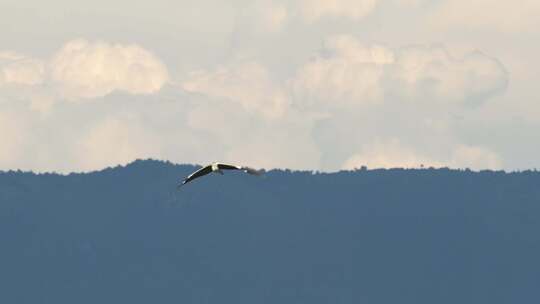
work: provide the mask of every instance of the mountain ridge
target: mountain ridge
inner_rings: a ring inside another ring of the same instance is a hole
[[[58,175],[65,176],[87,174],[92,174],[107,171],[135,166],[142,163],[162,165],[163,166],[186,167],[196,168],[207,164],[181,163],[176,163],[166,160],[148,158],[146,159],[136,159],[126,164],[120,164],[113,166],[109,166],[99,169],[87,171],[72,171],[67,173],[55,171],[39,171],[15,169],[0,169],[0,174],[5,173],[28,173],[36,175]],[[484,172],[502,172],[507,174],[540,172],[535,169],[508,170],[498,169],[482,169],[476,170],[468,168],[433,167],[429,166],[426,167],[412,168],[397,167],[393,168],[370,168],[363,166],[359,168],[349,169],[341,169],[337,171],[323,171],[315,169],[312,170],[306,169],[274,168],[264,170],[271,171],[300,172],[309,172],[313,174],[333,174],[343,172],[370,171],[385,170],[439,170],[462,171],[479,173]]]
[[[402,169],[345,171],[334,173],[316,173],[303,171],[271,170],[261,177],[235,172],[208,175],[176,191],[176,184],[197,166],[170,164],[158,161],[139,161],[128,165],[86,174],[60,175],[5,172],[0,175],[0,302],[5,303],[191,303],[377,303],[533,303],[537,296],[537,282],[540,272],[540,186],[540,173],[531,171],[516,173],[439,169]]]

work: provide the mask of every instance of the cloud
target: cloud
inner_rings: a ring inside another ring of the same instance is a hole
[[[52,109],[57,102],[53,96],[46,93],[41,93],[41,95],[38,91],[38,93],[34,94],[29,97],[30,101],[30,107],[29,105],[30,110],[38,112],[42,114],[43,116],[50,115]]]
[[[303,16],[308,22],[312,22],[324,17],[345,17],[353,19],[359,19],[364,17],[371,13],[375,8],[379,0],[302,0],[300,3]]]
[[[30,57],[11,51],[0,52],[0,81],[1,95],[10,100],[24,100],[29,101],[30,109],[46,114],[60,101],[64,99],[75,101],[87,98],[96,98],[104,96],[116,91],[125,92],[131,94],[150,94],[158,91],[168,82],[168,73],[166,68],[159,59],[146,50],[136,45],[109,44],[104,42],[98,42],[92,43],[81,39],[67,42],[49,61]]]
[[[343,164],[342,169],[356,169],[365,166],[369,168],[418,168],[422,166],[439,168],[447,166],[453,168],[467,168],[475,170],[488,169],[498,169],[502,168],[502,159],[495,152],[483,147],[459,144],[450,149],[451,155],[445,158],[440,156],[429,156],[424,153],[418,151],[409,146],[403,144],[397,139],[382,141],[380,140],[365,146],[362,151],[349,157]]]
[[[441,2],[436,10],[428,17],[428,24],[437,29],[448,29],[479,30],[496,31],[510,33],[524,33],[537,32],[540,25],[540,2],[536,0],[523,0],[518,2],[506,1],[476,0],[446,0]]]
[[[68,42],[56,53],[50,63],[52,80],[58,87],[62,95],[69,99],[86,98],[92,98],[104,96],[114,91],[121,91],[133,94],[150,94],[159,91],[168,80],[167,68],[156,56],[139,46],[134,45],[111,44],[104,42],[91,42],[80,39]]]
[[[37,58],[33,58],[11,51],[0,52],[0,99],[8,102],[16,100],[20,102],[29,104],[30,109],[44,114],[49,112],[55,102],[55,98],[48,92],[47,81],[47,73],[46,62]]]
[[[462,58],[456,58],[450,55],[445,48],[434,46],[417,46],[400,49],[397,54],[397,61],[393,71],[386,81],[393,93],[399,96],[405,96],[411,99],[418,99],[426,97],[437,102],[469,103],[468,104],[480,103],[504,91],[508,84],[508,74],[500,62],[478,51],[468,53]]]
[[[379,140],[363,148],[361,152],[353,155],[344,162],[342,169],[355,169],[364,166],[371,168],[419,168],[422,164],[426,167],[443,167],[442,163],[424,155],[419,154],[411,148],[402,144],[399,140],[394,139],[383,141]]]
[[[460,141],[453,132],[452,113],[458,113],[469,105],[481,103],[505,90],[508,80],[506,72],[499,62],[479,52],[471,52],[459,58],[453,57],[443,46],[418,45],[392,49],[382,45],[365,45],[352,36],[340,35],[326,40],[322,51],[306,63],[299,66],[288,81],[277,82],[268,69],[256,62],[236,62],[220,65],[216,68],[194,72],[182,82],[182,88],[200,99],[200,104],[188,113],[187,124],[222,150],[227,160],[244,159],[266,167],[285,165],[297,168],[322,168],[329,171],[342,166],[349,167],[362,162],[374,166],[417,167],[421,165],[441,167],[447,165],[478,167],[484,165],[497,168],[497,161],[481,164],[480,160],[458,149]],[[497,155],[483,149],[481,155],[495,159]],[[419,153],[415,148],[431,144],[430,149]],[[407,138],[407,146],[393,138]],[[423,131],[422,139],[410,137]],[[361,151],[351,157],[350,151]],[[292,155],[303,155],[302,161]],[[365,139],[374,143],[366,146]],[[270,119],[260,120],[258,115]],[[472,147],[472,152],[482,148]],[[277,148],[286,146],[287,150]]]
[[[419,45],[397,48],[363,42],[352,36],[341,35],[325,40],[323,49],[310,58],[306,57],[314,51],[298,52],[294,64],[277,66],[256,54],[239,53],[237,57],[250,59],[223,60],[212,67],[184,73],[179,82],[182,91],[172,86],[162,87],[169,82],[167,70],[158,58],[138,46],[76,40],[67,43],[47,61],[4,52],[0,68],[13,70],[9,85],[3,84],[0,96],[8,107],[16,104],[25,111],[26,121],[3,119],[0,126],[3,130],[20,129],[12,139],[7,139],[3,164],[43,170],[92,170],[129,162],[137,158],[158,157],[180,162],[205,162],[217,159],[233,162],[244,162],[255,167],[334,170],[364,165],[372,167],[439,166],[497,167],[503,163],[500,156],[486,147],[463,145],[453,130],[455,126],[450,117],[471,104],[481,103],[504,91],[508,78],[501,64],[478,51],[456,58],[441,46]],[[285,16],[263,30],[276,31],[292,22],[290,6],[275,5],[276,11],[285,10]],[[26,65],[33,62],[43,67],[33,74]],[[149,102],[169,97],[180,102]],[[92,99],[94,103],[65,103],[69,101]],[[34,157],[32,149],[39,149],[40,155]],[[270,36],[281,39],[282,33]],[[27,75],[38,75],[35,81]],[[197,66],[209,66],[194,61]]]
[[[485,168],[494,169],[501,169],[503,164],[501,157],[494,152],[487,149],[483,147],[463,145],[460,145],[455,148],[453,156],[449,162],[451,166],[462,168],[468,168],[476,170],[487,169]]]
[[[4,51],[6,52],[0,52],[0,86],[5,85],[12,85],[33,86],[43,83],[45,74],[45,66],[43,62],[37,59],[30,58],[14,52]]]
[[[248,5],[243,18],[250,21],[247,26],[249,31],[255,29],[261,32],[273,33],[283,30],[286,25],[300,21],[305,25],[310,26],[316,22],[326,18],[346,18],[352,20],[359,20],[371,14],[375,9],[380,0],[310,0],[290,1],[261,0],[254,1],[252,5]]]
[[[1,147],[0,152],[0,169],[11,169],[14,163],[19,163],[20,159],[19,158],[21,153],[24,149],[25,141],[27,137],[28,128],[25,123],[17,113],[0,109],[0,143]]]
[[[289,16],[289,8],[284,4],[277,3],[274,1],[264,1],[256,4],[254,11],[255,12],[251,14],[257,19],[255,24],[258,24],[262,30],[269,32],[276,32],[280,30],[284,27]]]
[[[287,24],[292,24],[300,21],[303,26],[310,26],[319,21],[332,18],[344,18],[355,21],[363,18],[373,13],[380,0],[308,0],[292,1],[258,0],[247,6],[245,12],[242,16],[243,21],[249,21],[242,26],[242,30],[252,31],[255,30],[259,33],[274,33],[283,30]]]
[[[290,124],[286,124],[286,126],[275,126],[274,130],[267,129],[264,133],[259,133],[250,140],[231,147],[226,151],[225,160],[233,162],[242,162],[250,166],[269,169],[276,168],[289,169],[312,170],[316,167],[320,160],[321,153],[310,139],[308,129],[296,128]]]
[[[289,103],[289,99],[286,93],[278,86],[273,83],[269,73],[264,66],[254,62],[247,62],[220,66],[216,69],[211,71],[202,70],[191,73],[187,79],[180,84],[186,92],[202,94],[208,97],[216,99],[221,99],[225,101],[241,105],[243,109],[247,111],[261,114],[269,118],[276,118],[284,115],[287,110]]]
[[[75,160],[80,170],[92,170],[120,164],[126,164],[138,158],[159,158],[160,152],[160,141],[147,131],[140,121],[135,118],[128,117],[126,118],[107,118],[94,125],[88,130],[82,134],[81,138],[74,146]]]
[[[382,101],[384,95],[384,89],[381,83],[385,73],[384,66],[394,63],[394,53],[390,50],[380,46],[374,46],[364,47],[354,38],[347,36],[341,36],[325,41],[325,54],[318,56],[300,68],[291,83],[293,91],[297,101],[310,104],[322,101],[326,103],[348,104],[353,103],[370,103]]]
[[[264,119],[263,113],[246,113],[241,104],[232,102],[218,102],[210,99],[204,98],[197,101],[197,105],[187,113],[186,126],[190,133],[195,134],[203,145],[197,154],[206,162],[218,159],[235,163],[242,163],[256,167],[278,168],[311,169],[319,163],[320,154],[311,136],[313,120],[307,115],[290,111],[279,117]]]
[[[327,40],[321,53],[298,70],[296,77],[290,82],[297,104],[311,106],[318,104],[334,105],[353,104],[374,104],[393,100],[436,103],[478,104],[504,91],[508,83],[508,75],[500,62],[480,52],[472,52],[461,58],[454,58],[443,46],[418,45],[395,49],[379,45],[364,45],[352,36],[341,35],[333,37]]]
[[[428,2],[427,0],[394,0],[394,1],[398,6],[407,7],[417,7]]]

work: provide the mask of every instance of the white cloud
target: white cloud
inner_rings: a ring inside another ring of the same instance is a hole
[[[438,101],[460,103],[479,103],[505,90],[508,82],[508,76],[503,66],[496,60],[477,51],[466,54],[463,58],[456,58],[450,55],[445,48],[433,46],[418,46],[401,49],[397,52],[397,62],[391,75],[387,75],[389,84],[398,96],[406,96],[412,99],[420,99],[425,98],[434,99],[434,103]]]
[[[126,164],[136,159],[141,158],[159,157],[160,153],[160,147],[159,140],[147,131],[138,119],[130,118],[108,118],[93,126],[90,130],[82,134],[81,140],[75,144],[75,160],[79,169],[84,170],[92,170],[120,164]]]
[[[53,82],[58,86],[61,93],[69,99],[84,98],[93,98],[106,95],[116,90],[134,94],[149,94],[157,92],[168,80],[168,73],[164,64],[153,54],[139,46],[134,45],[111,44],[104,42],[90,42],[81,39],[68,42],[56,53],[50,64]]]
[[[254,166],[304,168],[336,170],[356,151],[361,162],[367,158],[380,165],[435,164],[497,167],[498,152],[510,168],[532,166],[536,160],[533,152],[539,145],[525,139],[534,125],[516,123],[526,118],[536,123],[539,116],[536,90],[538,59],[539,1],[440,0],[348,0],[257,0],[249,2],[234,0],[230,3],[210,1],[146,4],[137,6],[121,27],[111,26],[125,10],[125,3],[106,5],[88,3],[76,19],[56,18],[55,28],[26,25],[35,37],[50,37],[37,43],[23,38],[18,30],[6,28],[2,43],[18,52],[0,52],[0,106],[25,108],[0,123],[0,136],[7,143],[0,154],[13,153],[6,165],[53,169],[74,170],[79,162],[85,169],[98,169],[106,164],[106,153],[119,162],[141,155],[159,155],[178,162],[245,159]],[[138,122],[120,117],[107,124],[119,140],[108,139],[102,119],[119,112],[140,115]],[[170,73],[178,75],[187,94],[163,86],[168,80],[168,73],[162,62],[167,62]],[[92,142],[107,146],[122,141],[123,133],[128,138],[124,152],[101,152]],[[41,3],[34,17],[57,14],[57,8]],[[105,42],[79,40],[68,42],[74,33],[103,38]],[[503,61],[508,73],[497,60],[478,52],[461,54],[478,46]],[[160,149],[150,150],[132,134],[138,132]],[[314,54],[325,36],[349,32],[352,36],[335,36],[325,41],[322,50]],[[441,42],[448,46],[426,45],[400,46],[421,42]],[[312,116],[315,111],[328,116],[322,123]],[[136,41],[140,46],[118,43],[118,38]],[[12,129],[23,129],[29,130],[9,139]],[[13,21],[21,17],[5,12],[2,18]],[[66,103],[89,98],[104,102]],[[27,122],[20,122],[18,115],[25,112]],[[392,147],[402,152],[399,156],[388,151]],[[38,159],[31,149],[43,150]],[[512,79],[512,86],[506,91],[509,75]],[[95,20],[104,16],[108,17],[97,25]],[[160,53],[160,58],[141,48]],[[22,12],[25,5],[13,3]],[[202,67],[202,72],[187,73]],[[479,102],[480,107],[465,107]],[[493,131],[499,136],[485,136]],[[156,93],[152,96],[129,96]],[[376,142],[371,148],[363,144]],[[516,140],[510,146],[507,138]],[[80,129],[70,126],[84,124]]]
[[[27,138],[27,127],[19,115],[11,111],[2,111],[0,108],[0,146],[1,144],[0,153],[0,170],[5,169],[11,169],[14,163],[20,163],[20,154],[24,148],[25,141]]]
[[[207,71],[203,70],[195,72],[189,75],[188,79],[182,82],[182,87],[186,92],[202,94],[211,98],[223,99],[229,102],[238,103],[246,110],[252,112],[260,113],[269,118],[276,118],[284,115],[287,110],[289,103],[289,99],[286,93],[272,82],[271,78],[266,68],[257,63],[249,62],[222,66],[213,71]]]
[[[488,149],[483,147],[463,145],[458,145],[454,150],[454,154],[449,162],[451,166],[462,168],[468,168],[476,170],[486,169],[501,169],[503,163],[501,157],[494,152]]]
[[[364,17],[371,13],[376,7],[378,0],[301,0],[301,10],[303,15],[306,20],[311,22],[324,17],[345,17],[353,19],[359,19]]]
[[[35,111],[40,113],[44,116],[50,114],[53,107],[57,102],[54,97],[45,93],[37,93],[29,97],[30,101],[30,107],[29,105],[30,110]]]
[[[479,52],[472,52],[461,58],[452,57],[444,47],[419,45],[396,49],[378,45],[363,45],[352,36],[337,36],[326,41],[324,52],[300,68],[295,78],[291,81],[296,103],[311,106],[322,101],[326,104],[362,104],[379,103],[387,99],[417,101],[436,103],[444,102],[459,103],[479,103],[503,91],[507,87],[508,77],[506,71],[498,61]]]
[[[309,132],[304,132],[304,130],[294,130],[290,124],[285,127],[280,125],[278,129],[271,130],[267,129],[262,133],[257,134],[250,140],[231,147],[226,151],[225,160],[232,162],[243,162],[250,166],[261,168],[272,169],[272,168],[312,170],[316,167],[320,161],[320,153],[309,137]]]
[[[2,84],[31,86],[40,84],[44,81],[45,71],[45,66],[43,62],[37,59],[29,58],[23,55],[12,52],[0,52],[0,87]]]
[[[258,20],[256,21],[259,23],[263,30],[271,32],[276,32],[280,30],[284,27],[288,17],[289,17],[289,10],[286,5],[277,3],[272,1],[265,1],[256,6],[255,11],[255,15]]]
[[[332,170],[340,166],[349,150],[364,147],[346,162],[345,168],[361,162],[374,166],[439,166],[449,165],[477,167],[484,165],[496,168],[496,162],[480,163],[477,159],[467,162],[458,149],[451,157],[444,153],[458,148],[459,140],[452,133],[451,115],[447,113],[468,104],[482,102],[506,89],[507,76],[503,67],[495,60],[478,52],[472,52],[460,58],[452,57],[443,46],[412,46],[404,48],[391,48],[379,45],[364,45],[352,36],[335,36],[325,41],[324,51],[301,67],[284,86],[273,80],[269,70],[255,62],[228,63],[213,70],[204,70],[193,73],[182,83],[182,88],[207,102],[189,112],[187,122],[190,129],[199,130],[224,152],[227,160],[244,159],[263,166],[287,166],[299,168],[322,168]],[[422,139],[417,139],[405,146],[391,138],[410,138],[413,132],[426,132]],[[354,134],[364,134],[363,139],[370,136],[375,129],[380,140],[367,147]],[[414,148],[430,142],[434,147],[420,154]],[[336,125],[317,122],[323,117],[330,118],[335,116]],[[262,120],[251,114],[247,120],[244,111],[274,119]],[[356,108],[358,104],[377,105],[373,107]],[[310,155],[299,160],[292,155]],[[263,157],[256,151],[264,151],[263,155],[273,155]],[[289,106],[289,100],[294,100],[294,106]],[[339,106],[328,109],[327,104]],[[287,150],[275,147],[288,146]],[[486,149],[483,155],[489,155]]]
[[[397,5],[405,7],[417,7],[429,1],[427,0],[394,0]]]
[[[392,51],[380,46],[363,46],[354,38],[347,36],[339,36],[327,40],[325,44],[325,51],[330,53],[317,57],[300,68],[292,82],[292,88],[298,102],[307,103],[322,101],[329,103],[370,103],[380,101],[383,97],[384,91],[381,82],[384,75],[384,66],[393,63],[394,55]]]
[[[363,148],[361,152],[352,156],[344,162],[342,169],[353,169],[365,166],[369,168],[419,168],[422,164],[426,167],[443,167],[442,163],[424,155],[419,154],[411,148],[402,144],[396,139],[393,139],[385,141],[377,141]]]
[[[365,166],[369,168],[418,168],[422,166],[439,168],[447,166],[453,168],[467,168],[475,170],[488,169],[498,169],[502,168],[502,159],[494,152],[484,147],[463,145],[461,144],[449,149],[452,151],[450,157],[433,156],[429,156],[409,146],[403,144],[397,139],[382,141],[377,141],[364,147],[361,152],[353,155],[345,161],[342,167],[344,169],[356,169]]]
[[[513,33],[524,33],[537,32],[540,25],[540,1],[536,0],[522,0],[518,2],[510,1],[474,0],[444,0],[438,7],[429,17],[429,25],[439,30],[443,28],[465,29],[469,31],[472,29]]]
[[[11,51],[0,52],[0,85],[3,89],[0,93],[10,100],[21,100],[28,101],[30,109],[45,114],[49,113],[53,106],[61,99],[76,100],[101,97],[117,90],[133,94],[148,94],[157,92],[168,80],[168,73],[166,68],[154,55],[138,46],[132,45],[109,44],[102,42],[92,43],[85,40],[75,40],[65,44],[53,57],[50,61],[33,58]]]
[[[311,136],[313,119],[304,113],[287,112],[284,116],[274,119],[261,119],[261,115],[249,115],[242,111],[242,105],[237,103],[218,103],[210,101],[201,100],[195,108],[189,112],[186,122],[191,132],[197,134],[199,139],[207,146],[199,151],[199,155],[205,155],[207,161],[218,159],[235,163],[241,162],[255,167],[278,168],[311,169],[319,164],[320,153]]]
[[[355,21],[363,18],[371,14],[376,8],[380,0],[302,0],[298,1],[268,0],[257,0],[251,5],[247,6],[243,18],[250,20],[249,25],[245,25],[250,30],[256,29],[265,32],[277,32],[283,30],[287,24],[293,24],[297,21],[302,22],[304,26],[311,26],[316,22],[328,18],[344,18]]]

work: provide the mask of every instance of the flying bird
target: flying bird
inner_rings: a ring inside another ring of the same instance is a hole
[[[218,163],[213,163],[199,169],[188,176],[178,185],[178,188],[195,179],[203,176],[213,172],[218,173],[223,175],[224,174],[222,170],[241,170],[248,174],[255,175],[261,175],[263,172],[263,170],[257,170],[249,167],[232,165],[228,164]]]

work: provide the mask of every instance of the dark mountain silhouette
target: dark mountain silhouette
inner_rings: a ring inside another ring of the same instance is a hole
[[[227,172],[225,176],[211,175],[191,183],[176,192],[176,183],[197,167],[147,160],[88,174],[55,175],[18,172],[0,172],[0,303],[20,304],[33,303],[76,304],[89,303],[292,303],[362,303],[417,304],[540,303],[540,173],[529,171],[516,173],[439,169],[405,170],[364,170],[327,174],[274,170],[259,178],[238,172]]]

